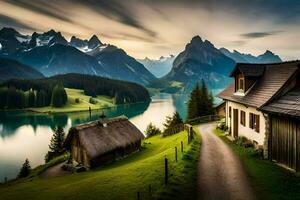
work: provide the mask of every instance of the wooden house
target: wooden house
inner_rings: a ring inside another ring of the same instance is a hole
[[[216,114],[222,117],[225,117],[226,103],[224,102],[222,102],[215,107]]]
[[[258,64],[238,63],[230,75],[235,80],[226,89],[219,94],[220,98],[224,99],[225,103],[226,119],[226,124],[229,128],[229,133],[232,137],[236,138],[240,136],[244,136],[263,148],[265,157],[285,165],[297,171],[300,171],[300,72],[299,74],[300,61],[287,62],[270,64]]]
[[[105,119],[95,121],[83,124],[81,124],[71,128],[69,132],[65,142],[65,146],[70,150],[72,160],[77,162],[81,164],[87,168],[92,168],[115,161],[124,157],[132,153],[139,151],[141,145],[141,141],[144,137],[143,133],[129,121],[127,117],[121,116],[122,117],[113,118],[105,120]]]

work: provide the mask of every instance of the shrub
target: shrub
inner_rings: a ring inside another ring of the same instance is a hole
[[[80,99],[78,98],[76,98],[75,101],[75,103],[78,103],[76,104],[80,103]]]
[[[157,135],[161,134],[161,133],[160,129],[155,126],[154,124],[150,123],[147,127],[145,133],[147,137],[147,138]]]
[[[97,100],[91,97],[89,100],[89,103],[94,104],[98,103],[97,102]]]
[[[221,120],[219,124],[218,123],[217,128],[223,131],[227,131],[228,130],[228,126],[226,125],[225,120]]]
[[[29,165],[29,161],[26,157],[26,159],[20,170],[19,175],[18,173],[18,178],[22,178],[26,177],[30,174],[31,168],[30,163]]]

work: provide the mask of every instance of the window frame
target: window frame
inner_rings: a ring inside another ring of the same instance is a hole
[[[243,92],[245,91],[245,78],[243,77],[239,77],[238,80],[238,91]],[[242,85],[241,83],[242,80]]]
[[[258,134],[260,131],[260,115],[255,114],[253,113],[249,113],[249,128],[250,128],[257,132]]]
[[[240,123],[242,126],[246,126],[246,112],[242,110],[240,112]]]

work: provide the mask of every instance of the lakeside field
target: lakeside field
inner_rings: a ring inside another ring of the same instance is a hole
[[[226,136],[223,131],[216,129],[215,133],[229,145],[237,154],[240,158],[243,164],[258,198],[259,199],[287,199],[285,200],[294,199],[300,199],[300,179],[299,174],[290,171],[277,165],[273,162],[261,158],[254,149],[250,148],[245,148],[230,141]]]
[[[60,177],[45,179],[40,178],[36,175],[30,178],[23,179],[8,183],[0,186],[1,199],[100,199],[137,199],[137,192],[140,192],[142,199],[149,198],[149,187],[151,184],[152,194],[155,197],[159,196],[162,199],[185,199],[188,197],[183,195],[190,194],[193,200],[196,186],[196,166],[201,144],[201,140],[197,134],[193,142],[187,146],[187,132],[184,131],[168,137],[155,136],[143,141],[142,150],[135,154],[130,156],[123,160],[101,168],[81,173],[68,175]],[[169,161],[169,183],[166,187],[164,184],[164,159],[166,156]],[[174,149],[176,145],[178,149],[178,162],[175,162]],[[184,141],[184,153],[180,153],[180,142]]]
[[[101,96],[93,97],[93,99],[94,103],[90,103],[90,100],[91,96],[89,96],[85,95],[83,90],[77,89],[75,89],[65,88],[68,97],[68,101],[66,105],[62,107],[54,107],[50,106],[38,108],[30,108],[26,109],[34,112],[45,113],[59,113],[72,112],[85,111],[89,110],[89,106],[92,110],[95,109],[99,109],[111,107],[115,106],[113,98],[112,98],[105,96]],[[79,99],[79,103],[76,102],[75,99]]]

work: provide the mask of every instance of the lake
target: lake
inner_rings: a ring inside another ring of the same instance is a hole
[[[58,125],[63,126],[66,134],[69,128],[75,125],[99,119],[100,111],[92,111],[91,117],[89,112],[82,112],[62,114],[55,114],[51,115],[45,114],[0,112],[0,182],[4,182],[5,176],[9,179],[16,177],[23,162],[28,158],[32,168],[45,163],[44,162],[44,157],[50,147],[48,147],[54,128]],[[122,115],[126,115],[130,120],[134,124],[142,131],[146,129],[147,125],[151,122],[162,129],[166,116],[171,115],[177,110],[183,119],[185,119],[187,114],[186,105],[187,99],[187,95],[158,94],[152,97],[152,101],[149,103],[143,103],[128,105],[122,105],[106,109],[102,109],[107,117],[114,117]],[[214,94],[219,91],[213,91]]]
[[[83,112],[49,115],[44,114],[22,113],[18,113],[4,112],[0,113],[0,182],[3,182],[5,177],[9,179],[16,177],[22,164],[26,158],[28,158],[32,167],[35,167],[44,163],[44,157],[49,148],[48,147],[54,128],[58,125],[63,126],[66,133],[70,127],[82,123],[99,119],[100,111],[92,111],[91,118],[89,112]],[[152,101],[149,103],[143,103],[128,105],[123,105],[103,110],[107,117],[113,117],[121,115],[126,115],[141,131],[145,130],[147,125],[151,122],[163,129],[162,123],[165,121],[166,116],[170,115],[177,110],[184,119],[186,116],[186,105],[187,95],[182,95],[159,94],[152,97]]]

